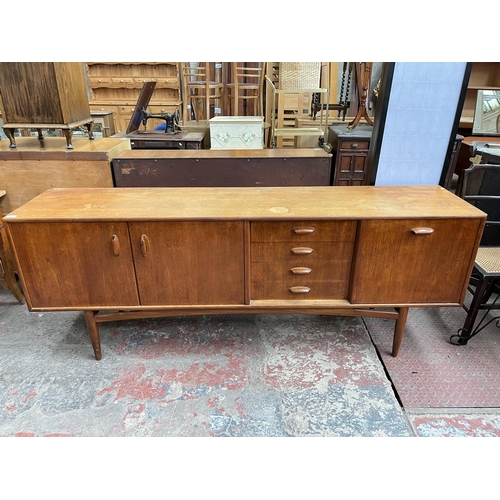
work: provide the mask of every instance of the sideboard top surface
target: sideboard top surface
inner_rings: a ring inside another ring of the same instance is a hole
[[[309,187],[218,188],[51,188],[3,218],[9,222],[42,221],[77,221],[216,220],[353,219],[448,218],[487,218],[485,214],[460,198],[439,186],[313,186]]]
[[[218,158],[309,158],[331,158],[332,154],[326,152],[321,148],[304,148],[292,149],[282,148],[270,149],[256,149],[222,150],[213,149],[197,150],[132,150],[121,153],[117,158],[121,159],[191,159],[195,158],[203,159],[207,158],[211,159]]]

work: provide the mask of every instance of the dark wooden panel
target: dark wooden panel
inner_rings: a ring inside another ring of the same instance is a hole
[[[331,158],[292,158],[196,158],[118,159],[113,160],[113,168],[116,186],[121,187],[231,187],[274,186],[299,186],[330,185]]]

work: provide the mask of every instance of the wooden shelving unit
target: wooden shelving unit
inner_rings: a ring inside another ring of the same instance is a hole
[[[177,62],[88,62],[86,66],[88,81],[91,93],[90,105],[91,111],[101,111],[106,110],[114,112],[115,132],[124,132],[127,128],[144,82],[155,81],[156,87],[148,107],[148,112],[153,114],[167,112],[173,113],[181,107],[180,86],[180,81]],[[152,129],[162,121],[148,120],[147,129]]]
[[[472,68],[465,99],[460,122],[460,128],[467,129],[472,129],[475,108],[477,96],[477,91],[483,89],[496,90],[500,90],[500,62],[474,62]]]

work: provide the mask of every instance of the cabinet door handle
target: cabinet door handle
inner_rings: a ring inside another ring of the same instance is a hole
[[[306,226],[300,226],[302,227],[297,227],[292,230],[297,234],[309,234],[313,233],[315,229],[314,227]]]
[[[149,250],[149,240],[148,238],[144,233],[141,237],[140,241],[141,249],[143,256],[146,257]]]
[[[426,235],[431,234],[435,231],[434,230],[433,228],[425,227],[417,227],[410,230],[416,235]]]
[[[309,274],[311,271],[311,269],[307,267],[294,267],[289,270],[294,274],[298,274],[300,275]]]
[[[314,251],[313,250],[312,248],[304,247],[296,247],[291,249],[291,252],[297,255],[303,255],[310,254]]]
[[[309,292],[310,290],[310,288],[303,286],[293,286],[289,288],[289,290],[290,292],[296,294],[304,294]]]
[[[120,243],[118,238],[117,235],[113,235],[112,237],[112,241],[113,251],[115,256],[119,256],[120,254]]]

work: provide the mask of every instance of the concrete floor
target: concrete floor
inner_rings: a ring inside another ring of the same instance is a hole
[[[79,312],[32,313],[23,305],[18,304],[8,291],[0,289],[0,436],[161,437],[229,436],[234,437],[333,437],[500,436],[500,416],[495,408],[416,408],[403,405],[383,362],[385,347],[391,343],[393,322],[369,319],[300,315],[248,315],[165,318],[100,324],[104,359],[94,360],[83,315]],[[410,345],[412,336],[422,337],[410,315],[400,359],[409,354],[414,358],[419,352]],[[424,325],[436,310],[420,311],[415,323]],[[380,356],[372,339],[373,334],[379,344]],[[403,366],[403,374],[412,368]]]
[[[411,436],[413,432],[395,396],[361,319],[300,315],[263,315],[217,316],[153,319],[101,324],[103,360],[94,360],[82,312],[30,313],[25,306],[15,303],[7,292],[2,290],[0,306],[0,436],[7,436],[392,436]]]

